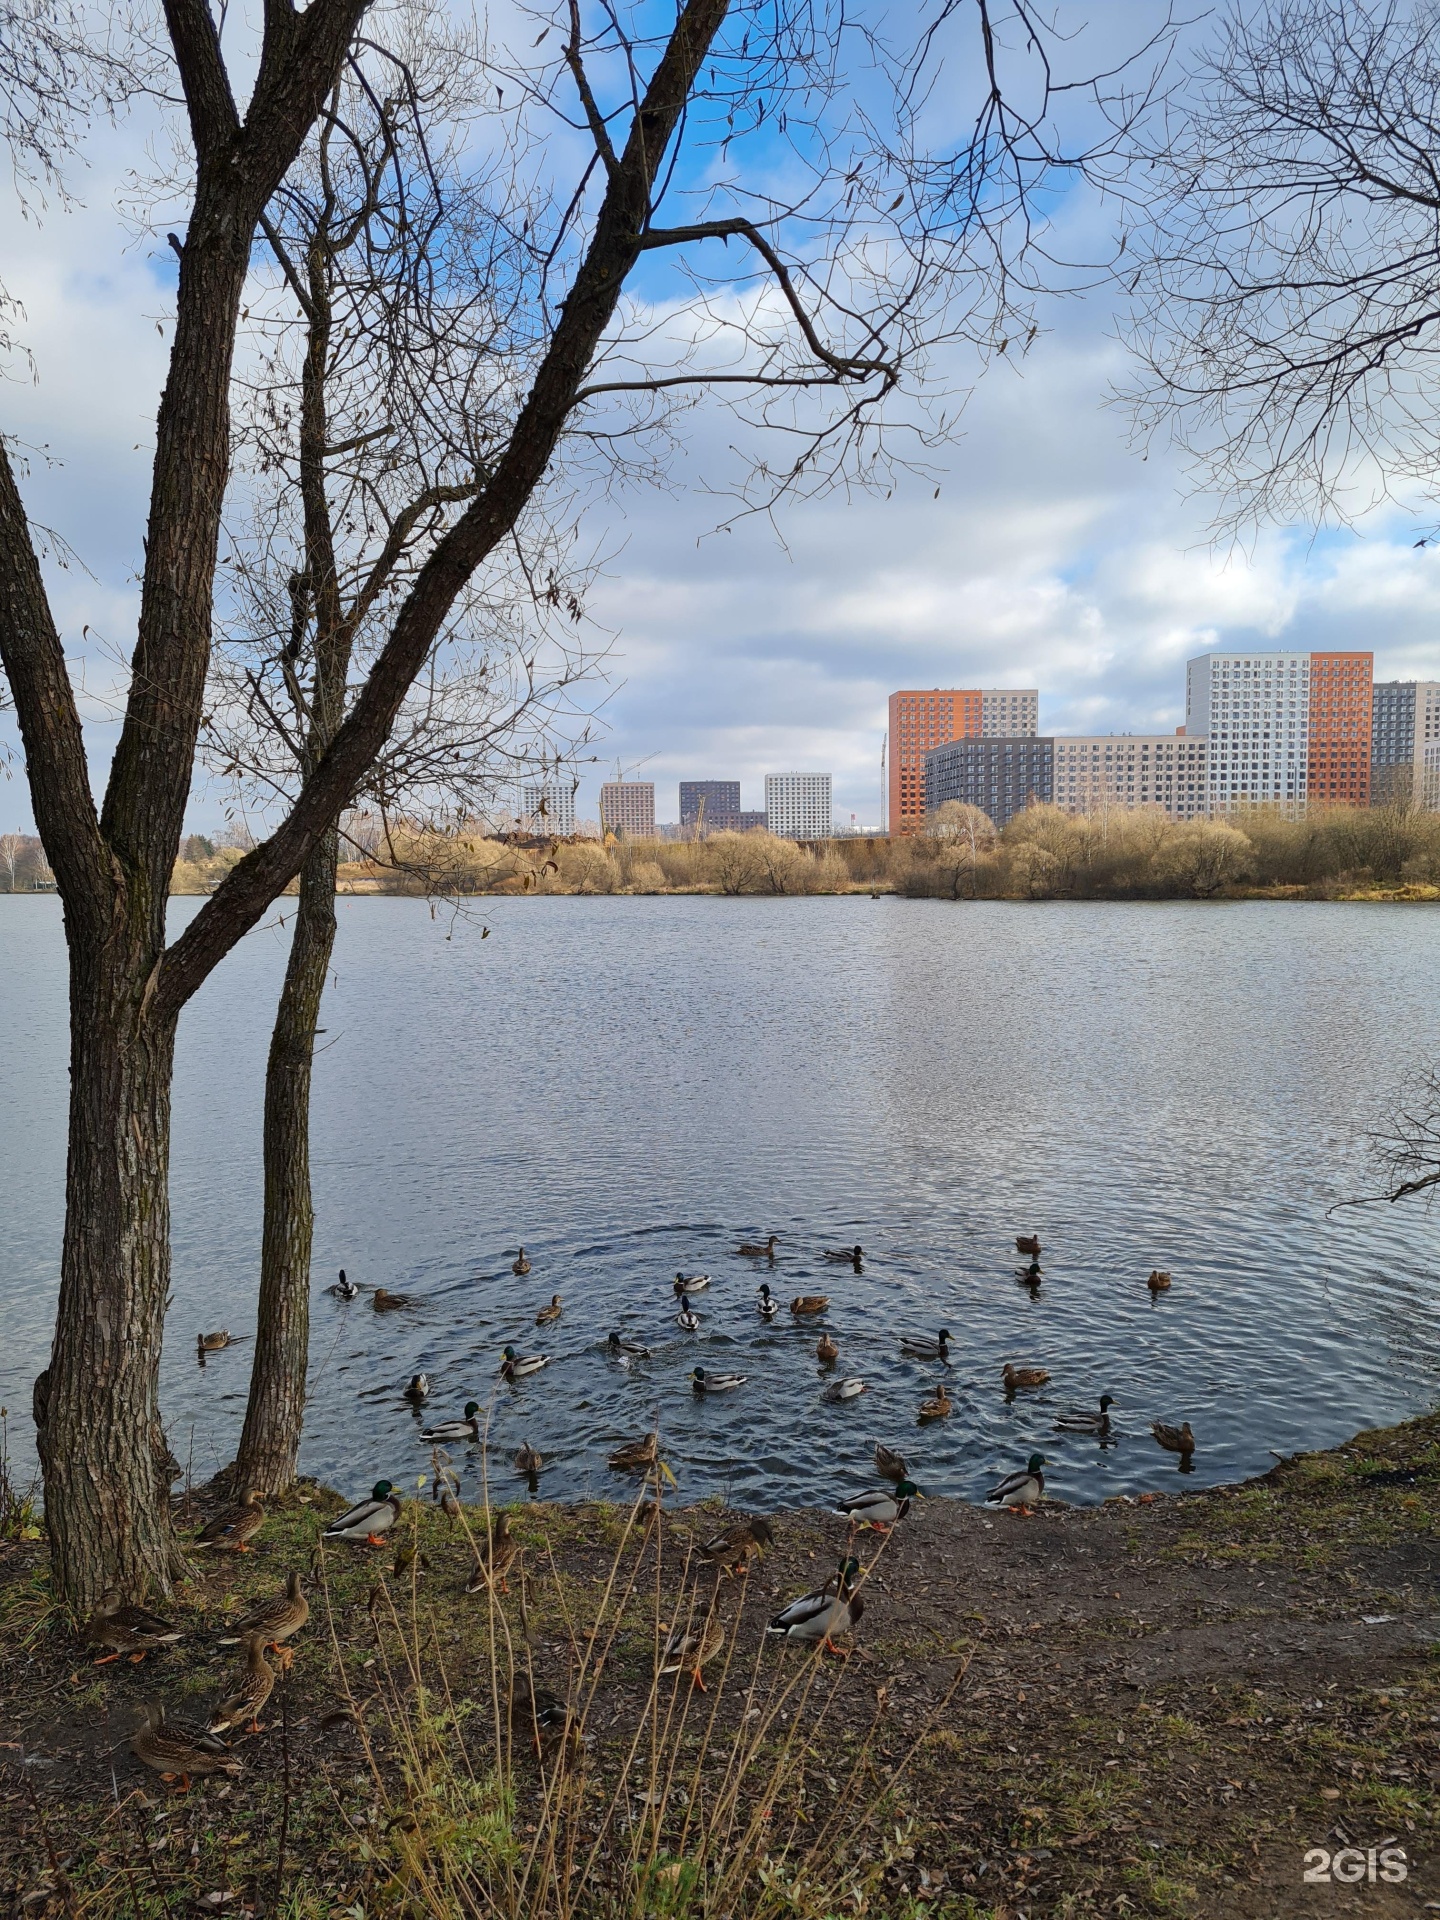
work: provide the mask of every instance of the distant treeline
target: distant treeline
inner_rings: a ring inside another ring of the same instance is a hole
[[[905,838],[845,838],[806,846],[765,832],[719,833],[687,842],[619,839],[526,844],[463,831],[391,830],[385,857],[341,867],[342,889],[413,894],[529,893],[584,894],[703,892],[736,895],[792,895],[888,890],[917,898],[1207,898],[1281,888],[1323,898],[1399,888],[1423,898],[1440,886],[1440,817],[1408,806],[1315,809],[1296,820],[1262,807],[1222,820],[1171,821],[1157,810],[1116,810],[1081,818],[1047,805],[1031,807],[998,832],[979,810],[950,802],[927,822],[927,831]]]
[[[1413,898],[1440,897],[1440,816],[1407,806],[1315,809],[1295,820],[1263,807],[1221,820],[1173,821],[1152,808],[1075,817],[1046,804],[1027,809],[999,832],[979,810],[948,802],[914,837],[843,838],[807,846],[763,832],[718,833],[694,841],[577,839],[555,842],[492,837],[481,829],[441,831],[404,824],[381,836],[372,855],[341,865],[341,892],[424,895],[502,893],[804,895],[878,891],[943,899],[1214,898],[1283,890],[1321,899],[1400,891]],[[184,842],[171,885],[174,893],[209,893],[242,856],[242,849],[193,834]],[[34,836],[0,835],[0,892],[52,891],[53,877]]]

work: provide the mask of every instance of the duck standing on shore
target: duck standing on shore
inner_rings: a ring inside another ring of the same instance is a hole
[[[307,1623],[310,1611],[299,1571],[292,1570],[287,1578],[285,1589],[280,1595],[254,1609],[237,1624],[233,1631],[233,1638],[224,1640],[221,1644],[243,1643],[258,1634],[266,1651],[274,1651],[279,1655],[282,1670],[288,1670],[293,1661],[293,1649],[281,1645]]]
[[[384,1544],[383,1535],[391,1529],[400,1517],[403,1502],[390,1481],[382,1480],[376,1483],[369,1498],[359,1502],[333,1520],[325,1529],[322,1537],[328,1540],[362,1541],[377,1547]]]
[[[1007,1475],[986,1497],[987,1502],[1005,1505],[1016,1511],[1027,1512],[1039,1504],[1043,1497],[1045,1481],[1042,1469],[1046,1463],[1044,1457],[1038,1453],[1032,1453],[1025,1468]]]
[[[237,1689],[216,1707],[207,1725],[207,1733],[216,1735],[242,1727],[253,1734],[264,1730],[257,1717],[269,1699],[274,1686],[275,1671],[266,1661],[263,1637],[257,1634],[247,1637],[245,1666]]]
[[[657,1664],[657,1674],[661,1677],[686,1672],[690,1673],[692,1684],[702,1692],[708,1692],[702,1677],[702,1666],[721,1651],[725,1642],[725,1629],[713,1601],[709,1611],[699,1626],[677,1626],[669,1632]]]
[[[766,1632],[782,1638],[821,1644],[824,1650],[838,1657],[848,1657],[832,1643],[834,1636],[850,1631],[859,1622],[864,1610],[864,1598],[853,1590],[860,1571],[858,1559],[848,1557],[840,1562],[838,1573],[823,1588],[806,1594],[786,1606],[769,1621]]]
[[[255,1489],[248,1489],[239,1501],[220,1510],[204,1525],[192,1544],[197,1547],[223,1549],[238,1552],[250,1552],[249,1542],[265,1523],[266,1514]]]
[[[148,1652],[180,1642],[183,1632],[145,1607],[125,1602],[118,1589],[111,1588],[104,1594],[101,1605],[85,1626],[85,1638],[90,1644],[110,1650],[93,1663],[98,1666],[110,1664],[127,1655],[133,1665],[143,1661]]]
[[[909,1512],[911,1500],[922,1495],[918,1485],[903,1477],[894,1487],[843,1497],[834,1510],[839,1516],[847,1519],[853,1527],[868,1527],[884,1533]]]
[[[753,1551],[759,1557],[765,1548],[773,1544],[774,1536],[770,1525],[763,1517],[753,1516],[702,1542],[698,1549],[700,1555],[712,1564],[722,1568],[732,1577],[745,1572],[749,1553]]]
[[[133,1755],[167,1782],[178,1779],[180,1791],[188,1791],[191,1778],[220,1773],[233,1776],[243,1772],[243,1762],[233,1754],[224,1741],[182,1721],[168,1721],[163,1705],[157,1703],[143,1707],[141,1723],[129,1740]]]

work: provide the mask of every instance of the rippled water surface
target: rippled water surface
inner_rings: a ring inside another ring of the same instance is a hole
[[[497,1456],[527,1438],[546,1455],[549,1498],[613,1491],[605,1450],[660,1418],[683,1497],[719,1492],[754,1505],[805,1503],[872,1476],[873,1439],[903,1448],[924,1490],[972,1497],[1039,1445],[1054,1493],[1077,1502],[1172,1481],[1177,1465],[1148,1436],[1150,1418],[1190,1419],[1199,1441],[1191,1485],[1261,1471],[1282,1453],[1433,1406],[1440,1358],[1435,1219],[1414,1208],[1326,1214],[1363,1180],[1359,1137],[1409,1070],[1440,1054],[1440,925],[1431,909],[1302,904],[961,906],[865,900],[678,899],[498,899],[457,916],[408,901],[345,902],[315,1086],[316,1284],[306,1469],[356,1491],[428,1469],[401,1387],[416,1369],[430,1374],[435,1418],[486,1402]],[[265,1044],[287,936],[255,933],[208,984],[183,1021],[174,1117],[175,1278],[162,1399],[175,1450],[200,1478],[230,1457],[243,1414],[248,1345],[195,1367],[197,1331],[251,1331],[260,1233],[259,1128]],[[55,901],[0,898],[0,1153],[5,1221],[0,1375],[15,1453],[30,1458],[29,1384],[48,1350],[63,1200],[66,1015],[62,933]],[[870,1389],[849,1405],[824,1405],[814,1323],[761,1325],[753,1304],[762,1277],[781,1295],[825,1290],[842,1363]],[[951,1420],[919,1430],[915,1410],[940,1373],[898,1354],[901,1333],[952,1331]],[[1050,1432],[1056,1409],[1117,1396],[1114,1447]],[[404,1290],[415,1306],[390,1316],[322,1292],[341,1265],[364,1286]],[[677,1268],[711,1273],[698,1335],[677,1328],[668,1284]],[[513,1389],[496,1383],[505,1342],[553,1356],[546,1371]],[[998,1379],[1005,1360],[1051,1368],[1052,1385],[1007,1404]],[[1045,1277],[1034,1297],[1016,1281],[1015,1232],[1042,1235]],[[688,1384],[694,1365],[748,1376],[733,1396],[699,1399]],[[653,1358],[623,1367],[602,1351],[611,1328],[652,1346]],[[779,1233],[776,1265],[736,1257],[740,1239]],[[822,1261],[822,1249],[860,1241],[864,1272]],[[1153,1303],[1144,1280],[1152,1266],[1173,1271],[1173,1290]],[[558,1290],[564,1318],[537,1331],[534,1312]],[[523,1240],[534,1271],[513,1279],[509,1262]],[[479,1450],[456,1449],[473,1490]]]

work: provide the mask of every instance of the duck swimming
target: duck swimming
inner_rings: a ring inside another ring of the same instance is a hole
[[[628,1356],[635,1358],[649,1358],[652,1350],[640,1343],[623,1338],[618,1332],[611,1332],[607,1337],[606,1345],[611,1354]]]
[[[1152,1433],[1161,1447],[1187,1458],[1194,1453],[1196,1443],[1188,1419],[1178,1428],[1158,1421],[1152,1422]]]
[[[907,1464],[903,1455],[876,1441],[874,1454],[877,1471],[885,1478],[893,1482],[901,1481],[907,1477]]]
[[[502,1377],[511,1382],[538,1372],[549,1364],[549,1356],[544,1354],[521,1356],[517,1354],[513,1346],[508,1345],[503,1350],[501,1372]]]
[[[562,1298],[557,1292],[552,1297],[551,1302],[536,1312],[535,1321],[536,1326],[552,1323],[560,1318],[562,1311]]]
[[[428,1376],[423,1373],[416,1373],[403,1391],[403,1396],[413,1404],[418,1405],[424,1402],[429,1396],[431,1390]]]
[[[723,1372],[709,1373],[704,1369],[698,1367],[692,1370],[691,1378],[693,1389],[696,1393],[718,1393],[732,1391],[746,1384],[747,1375]]]
[[[840,1351],[838,1345],[828,1330],[823,1332],[817,1344],[816,1350],[817,1358],[823,1366],[833,1365],[838,1359]]]
[[[675,1316],[676,1324],[686,1331],[691,1332],[699,1331],[702,1323],[701,1318],[688,1304],[682,1304],[681,1311]]]
[[[638,1440],[623,1443],[609,1455],[608,1463],[611,1469],[618,1471],[644,1471],[655,1465],[658,1458],[658,1430],[654,1430]]]
[[[472,1399],[466,1403],[462,1417],[441,1422],[431,1428],[422,1431],[421,1438],[424,1442],[476,1441],[480,1438],[479,1403]]]
[[[781,1309],[781,1304],[771,1293],[768,1283],[761,1283],[757,1304],[757,1310],[761,1318],[769,1321],[776,1317]]]
[[[1168,1271],[1152,1270],[1148,1278],[1147,1284],[1152,1294],[1169,1289],[1172,1284],[1172,1277]]]
[[[1017,1236],[1014,1243],[1017,1252],[1038,1259],[1042,1250],[1038,1236],[1028,1235],[1026,1236]]]
[[[823,1390],[822,1399],[828,1403],[838,1403],[852,1400],[867,1391],[866,1383],[857,1376],[834,1381]]]
[[[828,1295],[799,1295],[790,1302],[790,1312],[796,1316],[812,1316],[825,1312],[830,1304]]]
[[[857,1243],[853,1248],[847,1249],[826,1250],[823,1255],[826,1260],[849,1263],[859,1270],[863,1263],[864,1255],[863,1248]]]
[[[953,1405],[943,1381],[938,1387],[935,1396],[922,1402],[918,1412],[918,1417],[921,1422],[928,1422],[949,1417],[953,1410]]]
[[[949,1344],[951,1336],[948,1330],[941,1329],[933,1341],[922,1337],[903,1336],[900,1341],[900,1351],[907,1356],[949,1363]]]
[[[517,1471],[527,1475],[536,1475],[544,1468],[544,1457],[525,1439],[513,1457],[513,1463]]]
[[[1056,1431],[1106,1436],[1110,1433],[1111,1423],[1108,1409],[1114,1404],[1114,1396],[1106,1394],[1101,1396],[1098,1412],[1084,1409],[1070,1409],[1057,1416],[1054,1425]]]
[[[231,1344],[231,1335],[227,1330],[201,1334],[197,1337],[199,1349],[202,1355],[222,1350]]]
[[[1018,1368],[1007,1362],[1002,1371],[1003,1384],[1007,1394],[1013,1394],[1018,1390],[1038,1387],[1048,1382],[1051,1376],[1048,1370],[1036,1367]]]
[[[737,1254],[743,1257],[764,1257],[774,1260],[778,1235],[771,1234],[765,1242],[760,1244],[744,1242],[737,1249]]]
[[[339,1272],[338,1280],[328,1288],[327,1292],[333,1296],[343,1300],[354,1300],[358,1295],[360,1290],[357,1284],[348,1279],[346,1272],[342,1268]]]
[[[529,1274],[531,1270],[531,1264],[525,1253],[523,1246],[518,1249],[517,1257],[512,1263],[511,1272],[518,1277],[523,1277]]]
[[[702,1291],[711,1285],[711,1277],[707,1274],[686,1275],[678,1272],[674,1276],[673,1289],[677,1296],[692,1294]]]
[[[413,1303],[411,1297],[382,1288],[377,1288],[372,1298],[372,1306],[376,1312],[392,1311],[409,1308]]]

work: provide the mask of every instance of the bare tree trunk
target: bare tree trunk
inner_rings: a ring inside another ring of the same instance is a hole
[[[66,1206],[59,1308],[50,1364],[36,1385],[37,1440],[45,1476],[47,1522],[64,1595],[78,1612],[92,1608],[110,1583],[136,1593],[157,1585],[163,1590],[184,1567],[170,1529],[165,1441],[158,1414],[159,1337],[170,1278],[168,1183],[171,1078],[176,1023],[147,1015],[144,988],[148,968],[116,964],[76,943],[71,946],[71,1081]]]
[[[310,1109],[314,1039],[336,932],[334,901],[339,838],[333,830],[319,841],[302,869],[297,917],[268,1057],[264,1117],[264,1214],[257,1333],[245,1423],[233,1472],[234,1483],[269,1492],[282,1492],[295,1478],[304,1414],[308,1352],[313,1210],[309,1150]]]

